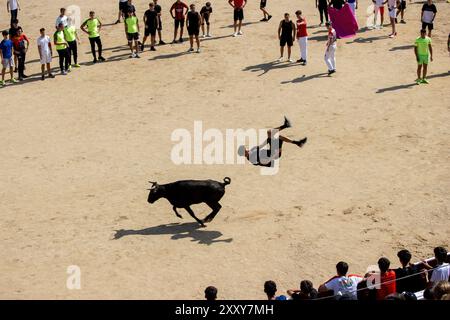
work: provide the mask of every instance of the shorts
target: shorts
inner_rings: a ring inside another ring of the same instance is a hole
[[[14,60],[14,58],[12,57],[10,58],[3,58],[2,60],[2,64],[3,68],[5,68],[6,69],[15,67]]]
[[[188,30],[188,35],[191,36],[198,36],[199,34],[199,26],[190,26],[186,29]]]
[[[207,23],[205,24],[209,26],[210,25],[209,18],[210,18],[209,14],[205,14],[203,17],[203,21],[202,25],[205,25],[203,24]]]
[[[406,9],[406,1],[402,1],[404,0],[400,1],[400,3],[399,10],[403,10]]]
[[[433,23],[430,23],[422,22],[422,29],[426,30],[424,29],[428,28],[429,32],[430,31],[434,29]]]
[[[51,63],[52,59],[52,57],[50,53],[49,52],[45,54],[44,54],[40,60],[40,64],[42,65]]]
[[[419,65],[426,64],[430,63],[429,62],[429,55],[418,55],[418,57],[417,61]]]
[[[393,19],[397,18],[396,17],[396,9],[397,9],[396,7],[390,8],[388,6],[389,13],[389,17]]]
[[[283,47],[286,45],[290,46],[289,47],[293,46],[293,39],[291,34],[291,36],[287,36],[281,35],[280,40],[280,46]]]
[[[260,7],[261,9],[265,8],[267,4],[267,0],[261,0],[260,3]]]
[[[147,26],[145,27],[145,31],[144,35],[147,37],[151,35],[151,36],[155,36],[156,34],[157,29],[156,26],[152,25],[151,26]]]
[[[184,28],[185,20],[186,19],[176,19],[174,20],[175,26],[175,28],[182,27],[180,28]]]
[[[380,14],[382,15],[380,16],[384,16],[384,6],[379,6],[375,5],[375,14],[379,9]]]
[[[127,33],[127,38],[129,42],[133,41],[134,40],[139,40],[139,33]]]
[[[119,2],[119,11],[123,13],[127,13],[125,12],[127,9],[127,7],[128,3],[126,2]]]
[[[244,20],[244,13],[242,8],[238,9],[235,9],[233,15],[234,13],[234,21],[240,21]]]

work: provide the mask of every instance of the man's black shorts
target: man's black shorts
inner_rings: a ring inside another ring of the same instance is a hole
[[[429,32],[430,31],[434,29],[433,23],[428,23],[422,22],[422,29],[426,30],[424,29],[428,28]]]
[[[267,4],[267,0],[261,0],[260,3],[260,7],[261,9],[265,8]]]
[[[401,10],[402,9],[406,9],[406,1],[404,1],[402,0],[400,3],[399,9]]]
[[[238,9],[235,9],[234,12],[234,21],[240,21],[244,20],[244,13],[242,8]]]
[[[283,34],[280,38],[280,46],[283,47],[287,44],[289,46],[293,46],[293,40],[292,36],[284,36]]]
[[[134,40],[139,40],[139,33],[127,33],[127,37],[128,41],[132,42],[130,41]]]
[[[146,26],[145,29],[145,36],[148,37],[149,35],[153,36],[157,35],[156,34],[157,29],[156,26],[152,25],[150,26]]]
[[[182,27],[180,28],[184,28],[185,20],[186,19],[176,19],[174,20],[175,24],[175,28]]]
[[[199,26],[190,26],[186,29],[188,29],[188,35],[191,36],[198,36],[199,34]]]

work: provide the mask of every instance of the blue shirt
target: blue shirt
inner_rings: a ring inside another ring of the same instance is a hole
[[[7,39],[8,40],[2,40],[0,44],[0,48],[4,59],[9,59],[12,57],[12,53],[13,43],[11,40]]]

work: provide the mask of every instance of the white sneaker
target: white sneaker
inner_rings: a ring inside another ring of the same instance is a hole
[[[291,63],[293,63],[295,61],[292,59],[287,60]]]
[[[236,37],[237,35],[236,31],[233,35],[233,37]]]
[[[130,58],[135,58],[136,56],[137,55],[133,52],[130,56]]]
[[[238,35],[243,35],[242,31],[238,31]]]
[[[213,36],[211,34],[207,34],[206,36],[207,38],[211,38]]]
[[[207,36],[203,34],[201,37],[202,38],[206,38]]]
[[[283,57],[279,57],[276,61],[278,62],[282,62],[283,61]]]
[[[196,52],[198,53],[202,52],[201,51],[199,47]]]

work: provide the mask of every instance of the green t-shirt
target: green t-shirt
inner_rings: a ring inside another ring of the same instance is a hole
[[[65,44],[56,44],[56,50],[62,50],[67,48],[66,43],[65,45],[66,40],[63,31],[56,31],[54,34],[55,43],[63,43]]]
[[[67,42],[72,42],[76,40],[76,27],[74,26],[69,26],[65,28],[64,31],[65,38]]]
[[[138,32],[138,21],[137,17],[133,16],[125,19],[125,22],[127,26],[127,32],[133,34]]]
[[[88,27],[87,28],[89,34],[89,38],[94,38],[99,37],[99,30],[100,20],[96,18],[92,19],[90,19],[86,20],[84,24]]]
[[[429,53],[429,46],[431,43],[431,37],[430,39],[427,35],[425,38],[419,37],[417,38],[415,42],[415,46],[417,47],[417,54],[423,56],[428,55]]]

